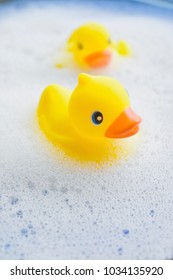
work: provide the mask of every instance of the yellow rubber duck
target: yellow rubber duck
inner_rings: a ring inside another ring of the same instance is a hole
[[[59,85],[54,84],[47,87],[43,92],[41,96],[37,111],[38,118],[40,127],[50,140],[55,143],[74,141],[78,144],[82,141],[94,141],[98,143],[106,138],[123,138],[131,136],[137,133],[139,129],[139,123],[141,122],[141,118],[134,113],[130,107],[130,101],[126,90],[119,82],[109,77],[99,76],[92,76],[81,73],[78,78],[78,83],[75,89],[71,91]]]
[[[81,66],[85,66],[93,68],[103,67],[109,64],[111,60],[112,56],[112,51],[115,50],[121,55],[126,56],[132,54],[129,45],[124,41],[120,41],[116,43],[111,40],[110,35],[108,31],[105,27],[98,23],[88,23],[81,26],[73,32],[69,39],[67,43],[67,49],[74,54],[74,58]]]

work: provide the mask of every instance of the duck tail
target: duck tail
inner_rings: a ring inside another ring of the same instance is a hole
[[[132,51],[130,45],[126,42],[123,40],[119,40],[121,41],[115,42],[112,43],[112,48],[116,50],[119,55],[124,56],[128,56],[132,55]]]

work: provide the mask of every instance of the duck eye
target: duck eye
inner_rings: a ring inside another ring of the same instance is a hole
[[[80,43],[79,42],[77,46],[78,48],[78,49],[82,50],[84,48],[82,44]]]
[[[97,111],[93,113],[92,116],[92,122],[96,125],[97,125],[101,124],[103,120],[103,116],[101,112]]]
[[[111,44],[111,38],[108,39],[108,44]]]

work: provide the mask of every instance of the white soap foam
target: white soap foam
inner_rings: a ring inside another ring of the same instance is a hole
[[[93,6],[83,6],[44,5],[39,7],[36,4],[25,9],[13,10],[0,18],[0,26],[0,156],[0,259],[7,259],[109,259],[161,259],[173,257],[173,213],[172,208],[173,202],[172,179],[173,158],[172,154],[173,150],[172,140],[173,132],[173,85],[172,81],[173,65],[173,37],[172,32],[173,22],[159,18],[146,17],[141,15],[133,17],[109,11],[100,10]],[[83,23],[94,20],[106,25],[115,40],[124,39],[130,43],[135,55],[130,59],[118,59],[117,64],[109,67],[100,73],[119,79],[128,90],[134,108],[143,118],[142,128],[136,144],[135,151],[126,158],[111,164],[107,163],[99,167],[93,163],[84,165],[66,158],[61,150],[56,150],[38,130],[35,120],[35,112],[41,92],[48,84],[57,83],[72,88],[76,85],[77,75],[80,71],[69,67],[59,70],[54,67],[54,59],[62,49],[66,40],[74,28]]]

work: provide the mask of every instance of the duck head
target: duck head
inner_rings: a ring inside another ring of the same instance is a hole
[[[106,137],[111,138],[123,138],[131,136],[137,133],[139,129],[139,123],[141,122],[141,118],[133,112],[130,106],[130,101],[127,92],[121,84],[117,81],[113,79],[108,77],[98,76],[92,76],[84,74],[80,74],[78,80],[78,84],[71,96],[68,107],[69,111],[70,118],[73,124],[78,131],[85,136],[92,138],[102,139]]]
[[[69,38],[67,46],[69,51],[73,53],[75,60],[81,65],[83,65],[94,68],[106,66],[110,61],[112,56],[112,52],[110,46],[111,42],[110,41],[110,36],[107,30],[101,25],[97,23],[88,23],[86,24],[81,26],[73,32],[70,38]]]

